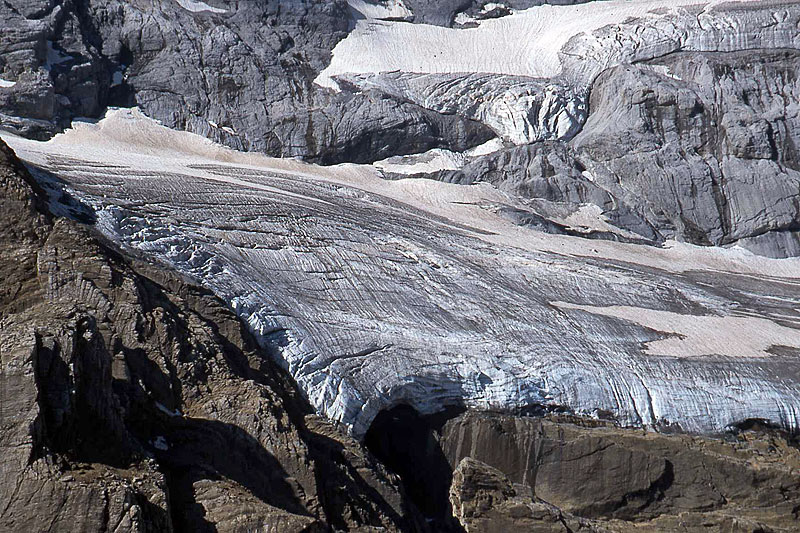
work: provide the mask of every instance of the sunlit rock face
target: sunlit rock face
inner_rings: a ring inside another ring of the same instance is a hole
[[[797,143],[800,138],[800,81],[797,76],[800,56],[796,50],[760,51],[720,53],[674,53],[650,61],[613,67],[603,72],[593,84],[589,107],[593,111],[579,133],[568,143],[550,141],[509,148],[464,161],[459,167],[442,165],[440,171],[419,171],[429,177],[464,184],[487,181],[512,194],[530,200],[530,209],[546,218],[550,211],[592,203],[607,217],[651,243],[676,238],[700,245],[740,245],[762,255],[777,257],[797,256],[800,251],[798,198],[800,185]]]
[[[146,114],[168,126],[200,134],[236,149],[263,152],[276,156],[291,157],[300,156],[324,163],[347,161],[363,162],[440,147],[461,151],[492,136],[487,127],[455,115],[448,116],[379,95],[333,94],[314,85],[312,80],[328,65],[332,48],[349,33],[355,19],[345,0],[281,0],[277,1],[185,0],[128,1],[124,0],[92,0],[79,3],[42,0],[11,0],[0,5],[0,96],[0,127],[33,138],[46,139],[69,125],[73,117],[101,117],[107,106],[139,106]]]
[[[413,179],[386,181],[370,166],[345,165],[327,168],[231,152],[192,135],[170,131],[133,112],[119,110],[97,125],[85,124],[45,144],[7,136],[8,141],[53,191],[63,183],[94,211],[98,226],[111,240],[190,275],[225,299],[285,365],[315,408],[361,436],[379,410],[404,402],[427,414],[452,404],[504,409],[533,405],[556,406],[633,425],[678,426],[689,431],[713,432],[746,418],[764,418],[786,428],[798,429],[800,408],[800,316],[797,297],[800,261],[767,259],[739,249],[702,248],[671,242],[660,248],[537,231],[514,224],[503,213],[523,207],[520,200],[487,184],[468,186]],[[599,217],[569,213],[557,221],[563,227],[594,225],[610,234],[625,232]],[[79,214],[77,206],[61,206],[62,213]]]

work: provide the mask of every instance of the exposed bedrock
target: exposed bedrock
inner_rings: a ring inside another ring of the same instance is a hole
[[[434,177],[459,183],[489,182],[523,198],[540,199],[572,205],[591,203],[600,207],[611,222],[653,242],[673,238],[701,245],[724,245],[736,243],[762,255],[781,257],[800,255],[800,166],[797,147],[800,140],[800,79],[800,54],[795,50],[725,53],[676,53],[654,61],[614,67],[598,78],[591,93],[589,118],[581,132],[569,143],[539,143],[505,150],[471,160],[461,171],[442,171]]]
[[[592,178],[626,205],[638,205],[641,213],[666,236],[675,235],[694,243],[720,245],[736,242],[768,256],[800,255],[800,163],[796,146],[800,140],[800,55],[797,51],[773,52],[717,54],[678,53],[643,65],[614,67],[595,82],[590,105],[592,113],[581,134],[572,143]]]
[[[367,445],[378,455],[394,452],[387,464],[403,478],[412,499],[440,503],[438,516],[429,516],[442,530],[462,528],[468,532],[509,531],[567,532],[572,531],[747,531],[794,531],[800,521],[800,455],[795,438],[764,428],[731,433],[719,439],[676,434],[668,435],[619,429],[596,422],[553,416],[534,418],[470,411],[457,416],[422,417],[405,405],[380,414],[367,436]]]
[[[325,163],[345,161],[364,162],[441,146],[459,151],[488,139],[491,130],[465,118],[441,115],[408,102],[390,101],[386,96],[333,94],[311,83],[329,61],[331,48],[346,35],[353,21],[344,0],[329,1],[229,2],[225,0],[210,0],[206,4],[190,2],[191,12],[174,0],[161,0],[155,3],[112,0],[71,1],[13,0],[0,6],[0,78],[6,82],[0,89],[0,126],[32,138],[47,138],[68,126],[75,117],[100,117],[107,106],[138,106],[147,114],[170,127],[195,132],[237,149],[259,151],[278,156],[302,156]]]
[[[369,530],[374,526],[396,531],[421,528],[396,481],[362,447],[311,413],[289,377],[262,351],[222,301],[170,271],[116,254],[92,230],[65,219],[52,219],[43,202],[44,194],[4,144],[0,144],[0,355],[0,531],[51,531],[288,531]]]

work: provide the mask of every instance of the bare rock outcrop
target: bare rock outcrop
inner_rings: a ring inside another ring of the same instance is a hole
[[[139,106],[147,115],[173,128],[195,132],[239,150],[259,151],[283,157],[301,156],[324,163],[372,161],[398,153],[408,153],[440,146],[461,150],[490,138],[489,129],[471,120],[429,111],[411,103],[374,94],[336,94],[313,85],[313,80],[329,61],[332,48],[349,32],[352,20],[345,0],[283,0],[276,2],[234,2],[223,0],[205,2],[93,0],[89,1],[12,0],[0,6],[0,116],[0,127],[29,137],[46,139],[69,125],[75,117],[100,117],[107,106]]]
[[[598,532],[603,531],[592,526],[588,520],[584,520],[562,513],[559,509],[540,500],[536,501],[529,495],[518,494],[506,475],[500,471],[480,461],[467,457],[460,461],[455,470],[450,491],[450,499],[454,514],[467,533],[475,532],[500,533],[511,531],[524,531],[538,533]]]
[[[722,53],[677,53],[647,62],[614,67],[601,74],[592,88],[589,117],[581,132],[570,142],[544,142],[507,149],[471,160],[462,170],[436,172],[437,179],[464,184],[486,181],[523,198],[545,200],[573,206],[588,203],[600,206],[609,221],[653,243],[676,239],[702,245],[739,245],[765,256],[783,257],[800,255],[800,165],[796,146],[800,137],[800,117],[796,103],[800,89],[797,76],[800,54],[794,50]],[[547,208],[538,211],[547,219]]]
[[[450,495],[455,514],[469,530],[484,531],[483,521],[494,524],[522,524],[536,508],[541,511],[536,520],[555,525],[542,531],[565,531],[556,521],[579,515],[584,521],[582,526],[612,531],[701,531],[707,528],[722,531],[795,531],[800,524],[800,455],[795,441],[770,431],[746,431],[720,439],[639,432],[573,420],[539,419],[470,412],[446,422],[440,432],[441,450],[455,470]]]

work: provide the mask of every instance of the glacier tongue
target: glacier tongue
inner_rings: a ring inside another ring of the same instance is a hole
[[[689,431],[714,432],[745,418],[764,418],[789,429],[800,429],[800,300],[800,259],[767,260],[740,250],[706,249],[676,244],[663,249],[540,233],[510,224],[497,211],[516,201],[487,184],[461,186],[422,180],[383,181],[371,166],[320,167],[225,150],[197,136],[165,129],[133,111],[115,111],[98,124],[84,124],[46,143],[3,137],[40,176],[46,170],[64,181],[73,194],[96,209],[99,229],[125,248],[143,251],[190,275],[228,301],[290,372],[316,409],[362,435],[379,410],[404,402],[428,413],[454,403],[499,410],[536,404],[567,407],[581,413],[604,413],[630,425],[678,424]],[[770,333],[761,346],[743,341],[767,325]],[[705,345],[687,336],[695,322],[709,340]]]

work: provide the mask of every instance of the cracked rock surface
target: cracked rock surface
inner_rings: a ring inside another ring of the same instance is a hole
[[[47,138],[66,127],[74,117],[100,117],[107,106],[139,106],[145,113],[170,127],[192,131],[241,150],[259,151],[285,157],[302,156],[325,163],[347,160],[360,162],[437,147],[461,150],[490,138],[489,129],[476,122],[453,115],[444,115],[378,94],[334,94],[313,85],[313,79],[328,63],[333,46],[347,34],[353,21],[344,0],[285,0],[274,2],[184,2],[191,10],[175,0],[144,1],[98,0],[11,0],[0,5],[0,78],[12,86],[0,86],[0,124],[5,128],[33,138]]]

